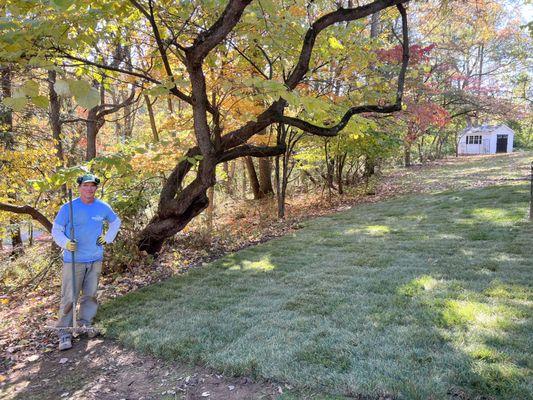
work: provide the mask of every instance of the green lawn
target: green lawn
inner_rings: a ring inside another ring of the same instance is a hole
[[[355,207],[349,211],[310,221],[298,232],[228,256],[207,266],[117,299],[103,306],[98,317],[107,334],[130,346],[163,357],[204,364],[226,373],[254,376],[289,383],[293,388],[282,398],[341,398],[345,396],[389,394],[402,399],[446,399],[461,391],[472,399],[481,395],[502,399],[533,399],[533,324],[531,319],[533,264],[533,227],[527,220],[529,186],[522,180],[501,186],[405,197],[390,201]]]

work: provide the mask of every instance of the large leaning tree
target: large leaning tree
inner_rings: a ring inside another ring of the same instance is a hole
[[[405,74],[409,59],[408,26],[404,4],[409,0],[378,0],[361,5],[365,1],[299,0],[284,1],[262,0],[171,1],[167,0],[91,1],[51,0],[55,8],[42,13],[49,27],[31,44],[38,44],[49,59],[60,60],[106,72],[108,76],[115,74],[135,78],[137,86],[150,87],[149,94],[171,96],[192,111],[195,144],[174,167],[163,186],[154,216],[140,233],[138,247],[152,254],[159,252],[165,240],[181,230],[208,206],[207,190],[215,184],[217,164],[246,156],[265,157],[280,155],[286,150],[282,140],[268,146],[256,138],[270,128],[282,124],[322,137],[337,136],[357,114],[388,114],[401,110]],[[369,17],[377,13],[388,13],[393,28],[392,33],[402,50],[401,64],[388,68],[380,85],[390,88],[381,98],[366,99],[361,88],[378,82],[360,71],[374,72],[379,69],[366,58],[373,51],[362,40]],[[91,41],[97,43],[104,39],[133,49],[129,65],[115,66],[106,63],[86,46]],[[316,93],[329,84],[331,75],[335,76],[335,90],[316,108]],[[239,104],[254,104],[253,109],[239,109]],[[339,72],[339,64],[354,66]],[[397,76],[391,80],[391,71]]]

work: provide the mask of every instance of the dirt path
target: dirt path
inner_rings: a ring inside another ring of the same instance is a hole
[[[233,378],[224,376],[199,367],[192,368],[143,355],[123,348],[112,341],[95,338],[91,340],[80,339],[71,350],[60,352],[49,352],[16,365],[9,374],[7,380],[1,383],[0,398],[8,400],[15,399],[26,400],[30,399],[113,400],[125,399],[132,400],[171,399],[275,399],[283,389],[277,385],[263,382],[257,383],[246,377]]]

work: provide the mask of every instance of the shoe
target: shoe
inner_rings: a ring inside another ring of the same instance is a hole
[[[58,348],[61,351],[67,350],[72,348],[71,336],[63,336],[61,338],[60,336]]]
[[[87,335],[87,337],[90,339],[94,338],[100,334],[100,332],[94,327],[89,324],[85,323],[81,323],[80,325],[79,323],[79,327],[83,329],[82,333],[88,334]]]
[[[90,339],[97,337],[100,333],[99,330],[91,326],[88,326],[87,329],[87,337]]]

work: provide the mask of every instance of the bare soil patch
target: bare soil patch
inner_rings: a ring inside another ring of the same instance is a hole
[[[129,399],[133,400],[168,399],[275,399],[283,389],[275,384],[266,382],[256,382],[246,377],[227,377],[200,367],[190,367],[161,360],[125,349],[111,341],[96,338],[77,341],[72,349],[61,353],[56,351],[35,356],[14,366],[0,388],[0,396],[4,399],[29,399],[42,400],[57,399],[102,400]]]

